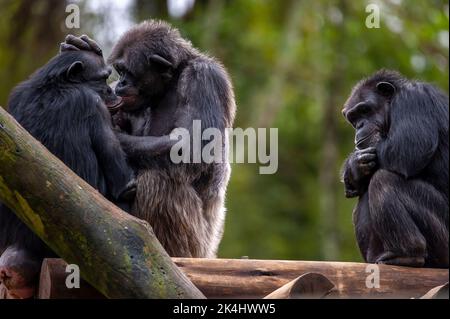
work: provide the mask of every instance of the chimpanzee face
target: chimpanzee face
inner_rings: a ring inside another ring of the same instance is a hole
[[[120,76],[119,81],[115,89],[115,93],[119,96],[121,96],[123,101],[121,107],[126,111],[134,110],[149,106],[147,101],[151,100],[156,101],[163,96],[167,89],[167,84],[172,77],[172,65],[170,62],[158,55],[151,55],[143,61],[144,57],[137,58],[132,54],[128,55],[126,49],[122,56],[113,62],[114,67]],[[136,61],[131,59],[139,59]]]
[[[81,52],[79,55],[79,59],[71,64],[67,72],[68,81],[80,83],[87,86],[98,94],[102,99],[108,108],[114,108],[120,105],[121,99],[115,95],[111,87],[106,83],[111,73],[112,69],[106,65],[102,57],[90,52]]]
[[[376,83],[364,83],[354,91],[346,103],[342,112],[347,121],[356,129],[355,138],[355,144],[358,149],[362,149],[376,145],[380,138],[387,133],[388,121],[387,115],[390,102],[395,92],[395,86],[388,82],[380,82]]]

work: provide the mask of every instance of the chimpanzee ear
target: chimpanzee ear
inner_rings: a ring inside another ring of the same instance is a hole
[[[173,67],[172,63],[170,62],[166,59],[159,55],[155,54],[154,54],[149,57],[150,61],[156,64],[163,69],[169,69]]]
[[[79,61],[74,61],[69,67],[66,73],[66,74],[69,79],[72,78],[73,78],[78,75],[83,71],[84,67],[84,66],[83,62]]]
[[[377,83],[376,87],[379,93],[380,93],[385,96],[389,97],[393,96],[396,90],[393,84],[391,83],[382,81]]]

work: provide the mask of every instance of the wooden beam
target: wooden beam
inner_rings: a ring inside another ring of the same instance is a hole
[[[106,199],[98,192],[74,173],[22,128],[4,109],[0,107],[0,200],[5,204],[59,256],[79,266],[81,276],[105,295],[112,298],[204,298],[202,294],[174,264],[157,239],[148,223],[122,211]]]
[[[360,263],[271,260],[233,259],[206,259],[172,258],[175,263],[208,298],[261,298],[267,295],[300,276],[309,272],[322,274],[336,286],[326,298],[419,298],[431,289],[448,281],[449,269],[433,269],[398,267],[379,264],[380,284],[379,288],[366,288],[366,277],[371,274],[366,271],[368,264]],[[46,280],[52,280],[52,284],[63,288],[54,289],[58,294],[41,294],[42,298],[73,298],[73,292],[65,288],[66,273],[49,273],[42,276]],[[66,268],[63,259],[49,260],[63,265],[59,267],[43,267],[43,271],[61,271]],[[85,291],[78,294],[86,297],[92,295],[89,287],[82,284],[80,290]],[[46,260],[44,265],[50,261]]]

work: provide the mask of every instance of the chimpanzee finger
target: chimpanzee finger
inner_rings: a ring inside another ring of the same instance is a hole
[[[83,35],[79,38],[81,39],[90,46],[90,47],[93,51],[99,55],[102,55],[102,50],[97,43],[97,42],[90,38],[86,35]]]
[[[90,45],[81,39],[81,38],[73,36],[73,35],[70,34],[66,36],[65,41],[68,45],[69,44],[73,45],[81,50],[91,50]]]
[[[367,147],[369,148],[361,149],[356,150],[356,153],[359,154],[366,154],[368,153],[372,154],[376,154],[376,148],[374,147]]]
[[[376,166],[378,164],[375,162],[370,162],[366,164],[361,164],[359,165],[359,169],[365,174],[370,174]]]
[[[359,163],[368,163],[375,160],[377,157],[377,155],[372,153],[367,153],[359,155],[358,156],[357,158]]]
[[[75,46],[71,44],[68,44],[64,42],[60,44],[60,54],[61,52],[70,51],[79,51],[80,49]]]

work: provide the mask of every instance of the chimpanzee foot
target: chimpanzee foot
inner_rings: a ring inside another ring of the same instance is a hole
[[[400,266],[415,267],[423,267],[425,263],[425,258],[422,256],[398,256],[391,252],[386,252],[381,255],[380,255],[376,261],[377,264],[384,264]]]
[[[2,294],[8,299],[24,299],[33,298],[35,291],[35,287],[40,267],[40,262],[36,259],[32,257],[24,250],[17,249],[14,247],[8,247],[0,258],[0,284],[2,284],[7,291]]]

